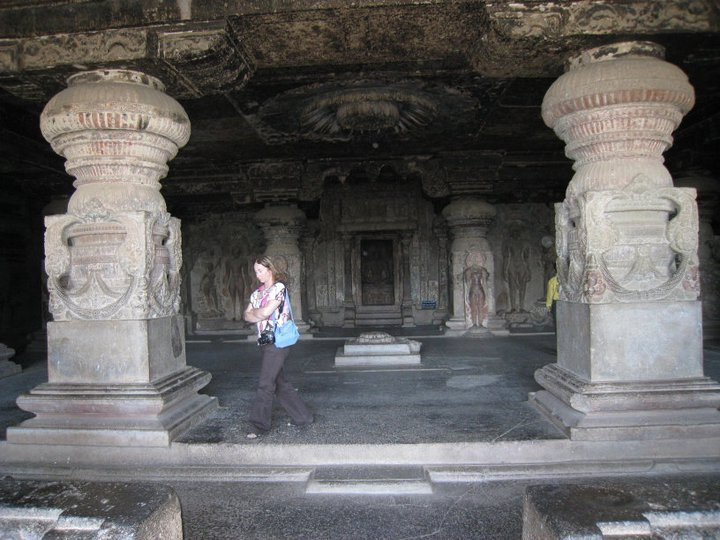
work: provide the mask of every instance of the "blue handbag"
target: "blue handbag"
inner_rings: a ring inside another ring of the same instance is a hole
[[[284,348],[295,344],[299,338],[299,332],[294,320],[292,313],[292,308],[287,290],[285,288],[285,297],[284,301],[287,302],[289,315],[288,320],[282,325],[275,324],[274,334],[275,336],[275,346],[279,348]]]

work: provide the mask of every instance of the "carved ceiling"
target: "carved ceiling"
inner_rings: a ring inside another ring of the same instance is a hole
[[[673,173],[695,168],[716,179],[720,173],[720,10],[716,0],[626,0],[542,2],[538,0],[454,1],[419,3],[394,0],[349,3],[344,0],[276,2],[268,0],[134,1],[6,0],[0,7],[0,181],[5,188],[32,195],[40,203],[73,190],[62,161],[39,134],[38,115],[49,98],[62,89],[68,76],[84,69],[118,67],[136,69],[158,77],[184,106],[192,122],[192,138],[173,161],[162,188],[171,212],[185,219],[213,212],[251,209],[271,200],[298,202],[312,217],[326,181],[360,177],[375,182],[385,171],[418,182],[426,196],[442,205],[455,195],[478,194],[492,203],[531,201],[549,203],[561,200],[573,170],[560,141],[542,121],[539,108],[545,91],[562,72],[566,59],[584,48],[626,39],[654,40],[665,46],[667,59],[683,68],[696,88],[697,102],[674,135],[676,144],[665,156]]]

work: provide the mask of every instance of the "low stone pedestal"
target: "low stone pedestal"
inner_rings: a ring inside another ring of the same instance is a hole
[[[413,340],[395,337],[383,332],[369,332],[361,334],[358,338],[347,340],[344,346],[338,349],[335,359],[335,365],[340,367],[357,366],[385,366],[421,364],[420,351],[421,343]]]
[[[0,482],[0,537],[7,538],[39,539],[44,538],[120,539],[153,540],[159,539],[170,540],[183,538],[180,500],[170,487],[156,484],[112,483],[85,483],[18,481],[7,478]]]
[[[15,354],[15,350],[1,343],[0,344],[0,378],[15,374],[21,372],[21,367],[10,360]]]
[[[591,539],[614,538],[720,538],[720,486],[711,480],[696,479],[660,482],[645,479],[640,482],[587,484],[575,485],[529,486],[525,493],[523,517],[523,540]]]

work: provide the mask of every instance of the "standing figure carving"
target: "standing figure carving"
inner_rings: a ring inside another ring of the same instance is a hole
[[[481,265],[473,265],[465,269],[463,276],[467,292],[466,309],[466,313],[470,317],[468,322],[471,327],[481,327],[488,311],[487,300],[487,280],[490,274],[485,267]]]
[[[504,240],[503,247],[503,276],[508,286],[510,313],[524,311],[526,289],[532,275],[530,266],[531,248],[523,223],[514,222],[509,225],[507,235]]]
[[[247,250],[242,244],[235,244],[229,249],[229,254],[224,257],[223,291],[229,300],[230,304],[230,313],[226,314],[229,319],[234,320],[242,320],[242,311],[244,306],[245,294],[250,287],[248,275],[246,269],[245,270]]]
[[[217,290],[215,282],[216,278],[215,267],[212,262],[207,262],[207,269],[201,280],[200,289],[205,300],[208,313],[215,314],[220,313]]]

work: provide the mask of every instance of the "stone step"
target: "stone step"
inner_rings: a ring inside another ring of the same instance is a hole
[[[389,467],[378,466],[374,467],[322,467],[317,469],[306,487],[306,494],[337,494],[360,495],[428,495],[433,493],[432,486],[422,467]]]
[[[367,480],[317,481],[313,480],[308,483],[306,490],[306,494],[335,494],[358,495],[430,495],[433,493],[431,484],[426,481],[396,480]]]
[[[373,317],[366,320],[356,318],[355,322],[356,326],[369,327],[386,326],[401,326],[402,322],[402,317],[392,318],[381,318]]]

